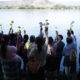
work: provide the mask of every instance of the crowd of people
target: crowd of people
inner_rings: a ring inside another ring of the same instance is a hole
[[[65,76],[65,80],[72,80],[72,77],[75,72],[76,74],[76,68],[77,50],[77,42],[76,37],[72,29],[68,30],[67,32],[66,45],[63,41],[63,36],[56,31],[56,38],[52,39],[54,38],[52,36],[48,36],[48,27],[45,27],[45,38],[43,35],[43,29],[44,28],[40,27],[40,32],[39,36],[35,37],[35,35],[31,35],[30,38],[27,33],[26,35],[26,30],[24,30],[24,35],[22,38],[21,31],[20,29],[17,33],[14,33],[12,28],[10,28],[9,34],[5,34],[1,33],[0,36],[0,80],[62,80],[57,78],[59,77],[55,77],[57,76],[61,73],[60,70],[60,66],[63,55],[64,57],[63,65],[64,67],[63,75]],[[24,71],[25,73],[25,79],[23,76],[22,78]]]

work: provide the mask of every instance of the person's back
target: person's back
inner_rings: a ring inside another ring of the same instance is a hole
[[[70,56],[70,54],[72,49],[76,49],[75,48],[76,45],[72,43],[73,44],[68,44],[64,47],[63,54],[66,56]]]
[[[10,38],[6,35],[5,34],[1,40],[0,53],[0,57],[1,61],[2,69],[4,80],[19,80],[19,76],[18,76],[19,74],[19,70],[23,68],[23,65],[20,64],[23,64],[23,60],[16,54],[17,52],[17,48],[14,46],[10,46],[8,45],[9,39]]]
[[[23,61],[21,57],[17,55],[16,54],[16,47],[12,46],[8,46],[9,49],[8,50],[6,56],[8,56],[4,59],[1,59],[2,68],[4,79],[5,80],[19,80],[20,76],[20,71],[22,66],[20,65],[23,64]]]
[[[3,76],[4,74],[4,80],[19,80],[19,62],[18,61],[14,61],[8,62],[2,60],[1,62],[2,66]]]
[[[65,44],[61,41],[57,46],[56,53],[56,55],[58,58],[62,57],[62,52]]]
[[[72,37],[68,37],[66,40],[67,44],[64,48],[63,50],[64,62],[63,63],[65,71],[66,76],[69,80],[69,77],[70,71],[71,73],[76,72],[76,59],[75,56],[71,55],[75,53],[71,52],[74,51],[76,52],[76,46],[73,42],[73,41]],[[73,59],[74,57],[75,59]],[[74,60],[74,61],[73,62],[73,60]]]
[[[66,56],[70,56],[71,51],[72,49],[76,50],[76,43],[75,45],[72,41],[72,43],[66,45],[63,50],[63,55]],[[71,39],[72,39],[72,38],[71,37]]]
[[[63,36],[62,35],[58,35],[58,39],[56,51],[57,63],[57,71],[58,75],[60,71],[60,66],[62,58],[62,52],[65,45],[63,41],[61,40],[63,40]]]

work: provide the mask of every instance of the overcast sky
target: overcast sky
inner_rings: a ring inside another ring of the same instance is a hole
[[[51,2],[56,4],[60,4],[71,5],[80,5],[80,0],[48,0]],[[13,0],[0,0],[1,1],[15,1]],[[18,1],[19,1],[20,0],[18,0]]]
[[[80,5],[80,0],[48,0],[54,3],[64,4],[67,5],[71,5],[69,4],[74,5]]]

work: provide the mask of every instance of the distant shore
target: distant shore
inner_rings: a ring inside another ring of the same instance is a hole
[[[27,5],[22,5],[20,6],[0,6],[0,9],[53,9],[57,10],[58,9],[63,10],[67,9],[80,10],[80,6],[71,6],[59,5],[49,6],[51,7],[47,6],[39,6]]]

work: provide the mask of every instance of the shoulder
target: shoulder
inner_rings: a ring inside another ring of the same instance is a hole
[[[18,49],[14,46],[8,46],[8,48],[13,49]]]
[[[8,46],[8,50],[11,51],[17,51],[17,48],[14,46]]]

